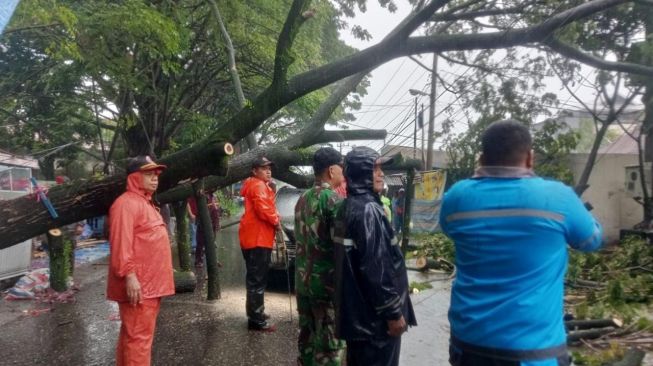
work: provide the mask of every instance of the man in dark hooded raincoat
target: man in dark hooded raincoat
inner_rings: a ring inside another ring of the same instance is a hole
[[[390,157],[382,157],[375,151],[366,147],[356,147],[345,157],[345,172],[348,196],[336,220],[334,237],[336,244],[336,336],[347,341],[347,366],[399,365],[401,335],[409,327],[417,324],[408,292],[408,281],[404,259],[388,219],[385,214],[380,199],[380,193],[384,187],[382,165],[391,161]]]

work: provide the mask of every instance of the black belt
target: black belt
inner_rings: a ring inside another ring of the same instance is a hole
[[[454,347],[458,348],[464,352],[468,352],[479,356],[510,361],[529,361],[551,359],[556,359],[560,357],[565,357],[568,353],[566,344],[563,344],[548,348],[533,350],[513,350],[478,346],[462,341],[451,335],[450,342]]]

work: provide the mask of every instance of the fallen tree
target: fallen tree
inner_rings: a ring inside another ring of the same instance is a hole
[[[376,45],[331,63],[288,78],[288,68],[293,63],[292,46],[302,24],[311,17],[310,0],[294,0],[278,40],[272,82],[267,88],[225,123],[218,125],[211,135],[191,147],[165,157],[161,161],[171,167],[161,176],[160,197],[163,201],[173,201],[181,197],[166,192],[185,180],[210,176],[216,186],[223,186],[241,179],[248,174],[251,159],[258,154],[278,154],[279,162],[287,155],[289,164],[278,163],[275,172],[277,178],[306,185],[307,179],[289,170],[292,165],[306,161],[307,155],[300,149],[318,143],[364,138],[369,139],[370,131],[325,131],[323,115],[328,116],[341,101],[370,69],[392,59],[413,54],[462,50],[496,49],[534,43],[556,46],[551,42],[557,29],[597,13],[628,2],[624,0],[594,0],[554,14],[539,24],[505,31],[470,34],[437,34],[429,36],[409,37],[417,28],[428,21],[450,1],[434,0],[411,14],[387,37]],[[50,190],[49,197],[59,213],[59,218],[53,220],[34,198],[26,197],[0,203],[0,250],[53,228],[106,213],[111,203],[124,189],[124,176],[116,175],[98,180],[76,181]],[[237,143],[248,136],[268,118],[285,106],[301,97],[351,75],[355,75],[340,87],[315,115],[320,117],[302,133],[273,147],[260,147],[227,162],[229,144]],[[633,63],[606,61],[578,52],[569,52],[565,49],[565,54],[582,62],[590,61],[593,67],[653,76],[653,68]],[[446,10],[446,14],[459,16],[460,7]],[[384,136],[384,131],[374,131],[376,137]]]

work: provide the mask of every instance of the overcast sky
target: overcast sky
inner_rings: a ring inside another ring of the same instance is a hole
[[[362,99],[363,107],[354,113],[357,118],[349,128],[365,128],[386,129],[389,133],[385,143],[409,146],[413,146],[414,97],[409,94],[409,88],[429,91],[430,76],[429,72],[407,57],[403,57],[391,61],[378,67],[371,73],[371,85],[368,89],[368,94]],[[361,50],[379,42],[404,18],[409,14],[411,8],[406,0],[397,0],[398,10],[394,14],[381,7],[376,0],[368,0],[368,12],[359,14],[350,21],[351,26],[357,24],[368,30],[373,38],[369,41],[362,41],[353,37],[348,30],[343,31],[342,38],[349,44]],[[557,79],[551,79],[547,84],[547,90],[557,94],[562,107],[580,108],[580,104],[568,94]],[[467,67],[457,65],[451,66],[441,60],[438,65],[440,76],[449,81],[453,80],[459,75],[470,72]],[[354,145],[365,145],[380,150],[384,143],[383,141],[350,141],[343,148],[344,153]],[[436,114],[453,101],[455,97],[445,91],[436,102]],[[576,87],[577,92],[587,101],[592,100],[592,92]],[[452,119],[460,121],[460,125],[464,126],[464,117],[461,110],[456,110]],[[432,65],[432,54],[417,56],[427,66]],[[436,118],[435,128],[437,132],[441,122],[448,116],[443,114]],[[418,97],[418,104],[428,108],[428,97]],[[592,71],[588,68],[581,71],[584,76],[593,78]],[[418,132],[418,149],[421,144],[421,132]],[[435,94],[440,95],[443,91],[440,86]],[[423,32],[419,29],[415,34]]]

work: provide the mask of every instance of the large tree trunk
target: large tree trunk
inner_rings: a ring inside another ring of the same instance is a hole
[[[173,209],[176,220],[175,233],[175,239],[178,251],[179,267],[181,271],[191,271],[191,245],[189,237],[189,224],[187,216],[187,209],[186,200],[180,200],[172,204]]]
[[[125,191],[126,177],[122,174],[98,180],[82,180],[63,185],[53,187],[48,193],[48,197],[58,213],[58,219],[52,219],[41,203],[36,201],[33,196],[26,196],[7,201],[0,201],[0,250],[47,231],[52,228],[61,227],[88,218],[105,215],[113,201]],[[233,153],[233,147],[229,143],[219,142],[218,143],[196,146],[178,153],[172,154],[160,160],[161,163],[168,165],[168,169],[161,175],[159,187],[159,191],[165,191],[176,185],[179,181],[192,177],[202,177],[208,175],[226,175],[228,167],[227,157]]]
[[[597,159],[599,149],[602,141],[610,126],[614,119],[610,120],[601,122],[595,121],[595,123],[601,123],[601,126],[596,135],[589,156],[582,173],[580,178],[575,187],[575,192],[580,197],[589,186],[588,182],[595,163]]]
[[[194,292],[197,285],[197,279],[195,275],[191,270],[191,245],[189,235],[189,224],[187,216],[187,208],[186,199],[172,204],[176,220],[175,235],[179,261],[179,271],[175,271],[174,275],[175,289],[176,293]]]
[[[193,188],[197,204],[198,214],[196,219],[198,223],[198,230],[201,230],[204,240],[206,257],[208,282],[207,283],[207,300],[215,300],[220,298],[219,269],[217,254],[217,249],[211,220],[206,198],[204,194],[204,188],[202,179],[193,185]]]
[[[46,180],[55,180],[55,155],[50,155],[38,161],[38,163],[41,173]]]

